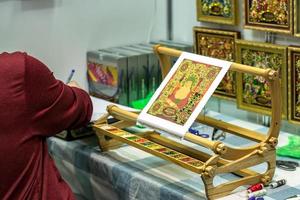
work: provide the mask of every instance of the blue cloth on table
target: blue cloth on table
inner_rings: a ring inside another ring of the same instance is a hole
[[[124,146],[118,149],[105,152],[101,152],[98,146],[98,142],[96,136],[91,137],[69,142],[53,137],[48,139],[49,151],[62,175],[72,188],[73,192],[80,195],[82,199],[90,199],[113,200],[117,199],[124,200],[138,199],[145,200],[161,199],[164,200],[184,200],[205,199],[204,188],[201,177],[197,174],[184,169],[176,165],[130,146]],[[276,168],[275,181],[286,177],[287,181],[287,185],[274,189],[268,189],[268,194],[264,199],[282,199],[296,194],[300,194],[300,184],[291,179],[299,177],[300,171],[298,167],[297,171],[291,172],[287,172]],[[267,129],[265,127],[245,122],[214,112],[209,112],[208,115],[224,121],[228,122],[254,130],[266,133]],[[227,133],[225,142],[234,146],[246,146],[252,143],[251,141],[237,137]],[[232,174],[226,174],[216,177],[215,183],[220,184],[232,179],[237,178]],[[279,140],[279,146],[287,142],[288,133],[281,133]],[[185,141],[183,143],[202,150],[204,148]],[[265,167],[263,164],[253,168],[262,172]]]

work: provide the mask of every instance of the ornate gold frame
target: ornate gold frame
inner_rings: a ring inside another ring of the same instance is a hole
[[[287,118],[287,79],[286,81],[287,73],[287,46],[270,44],[266,43],[241,40],[237,40],[236,42],[237,58],[237,62],[243,64],[243,61],[241,57],[241,50],[244,49],[254,50],[281,54],[283,57],[283,62],[281,66],[278,67],[281,69],[281,75],[280,73],[281,81],[280,79],[281,84],[282,102],[282,118],[285,119]],[[263,106],[256,105],[250,104],[243,102],[243,75],[239,72],[236,77],[237,77],[237,102],[238,108],[244,109],[250,111],[266,115],[271,115],[271,108],[267,108]]]
[[[218,16],[211,16],[203,15],[201,11],[202,10],[202,6],[201,1],[203,0],[196,0],[197,12],[197,20],[200,21],[217,23],[222,24],[236,25],[238,21],[237,11],[238,3],[237,5],[237,0],[230,0],[231,4],[231,8],[232,16],[233,17],[229,18]]]
[[[294,36],[299,37],[300,37],[300,12],[299,14],[300,10],[300,0],[294,0]]]
[[[289,8],[288,6],[289,11],[289,15],[288,20],[289,18],[288,27],[280,25],[277,25],[269,23],[262,23],[258,22],[254,23],[255,22],[249,22],[249,6],[250,0],[244,0],[244,9],[245,13],[244,20],[244,28],[248,29],[252,29],[257,30],[269,32],[275,32],[288,34],[292,34],[293,32],[293,0],[288,0]]]
[[[229,31],[214,29],[207,28],[201,27],[195,27],[193,28],[194,40],[194,52],[198,54],[203,55],[198,50],[199,42],[197,38],[197,34],[200,33],[207,36],[212,37],[217,36],[215,37],[222,38],[229,38],[234,40],[234,48],[232,54],[233,52],[233,60],[228,60],[234,62],[236,61],[235,45],[235,41],[240,38],[240,32],[236,31]],[[226,95],[225,92],[218,91],[216,90],[214,94],[216,97],[228,100],[235,100],[236,98],[236,96]],[[213,57],[210,55],[205,55],[203,56],[208,56]],[[236,88],[236,83],[234,87]],[[229,72],[232,73],[236,73],[234,72]],[[218,58],[221,59],[223,58]]]
[[[295,84],[296,86],[295,77],[294,53],[298,53],[296,54],[300,55],[300,47],[288,47],[288,118],[291,123],[300,124],[300,117],[297,118],[296,119],[294,110],[295,106]]]

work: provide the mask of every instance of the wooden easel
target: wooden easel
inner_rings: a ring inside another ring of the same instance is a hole
[[[213,156],[181,144],[162,136],[154,131],[135,134],[131,134],[121,129],[135,125],[138,115],[137,113],[125,111],[114,105],[107,107],[108,114],[97,121],[94,128],[99,138],[99,144],[103,151],[118,147],[123,143],[128,144],[164,159],[179,165],[200,175],[205,185],[206,195],[208,199],[215,199],[227,195],[240,186],[261,183],[265,185],[269,184],[274,175],[276,165],[275,164],[276,159],[275,148],[278,142],[278,135],[280,130],[281,112],[281,103],[280,84],[278,72],[270,69],[262,69],[248,66],[236,63],[232,63],[230,70],[240,73],[246,73],[264,77],[270,85],[272,104],[272,119],[270,129],[266,135],[205,116],[199,115],[197,121],[235,135],[255,142],[254,145],[244,148],[228,146],[220,141],[213,141],[209,139],[200,137],[190,133],[185,134],[184,139],[209,149],[213,152]],[[158,45],[154,47],[154,51],[159,57],[163,77],[165,77],[171,67],[170,56],[179,57],[182,51],[180,51],[164,47]],[[225,173],[234,173],[241,177],[237,180],[232,181],[216,186],[213,185],[213,180],[216,175]],[[264,173],[260,173],[253,171],[248,168],[262,163],[268,163],[267,169]],[[163,148],[169,152],[171,151],[180,157],[184,156],[184,159],[177,159],[160,151]],[[107,117],[111,116],[119,120],[117,123],[107,124]],[[136,141],[144,141],[143,145]]]

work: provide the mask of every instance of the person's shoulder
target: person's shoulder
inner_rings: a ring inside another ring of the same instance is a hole
[[[2,74],[7,73],[7,74],[16,73],[16,75],[24,73],[24,71],[26,63],[26,58],[27,54],[23,52],[13,52],[11,53],[5,52],[0,54],[0,60],[1,72]]]
[[[9,59],[14,58],[23,57],[23,58],[27,56],[27,53],[19,51],[14,51],[16,52],[4,52],[0,53],[0,58],[4,58]]]
[[[5,66],[9,67],[13,67],[24,66],[26,61],[27,53],[18,51],[14,52],[10,52],[12,53],[5,52],[1,53],[0,56],[0,63],[2,67],[6,67]]]

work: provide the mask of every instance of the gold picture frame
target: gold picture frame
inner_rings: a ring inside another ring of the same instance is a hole
[[[275,0],[277,1],[269,0],[267,1],[263,0],[244,0],[245,18],[245,23],[244,28],[264,31],[271,32],[276,32],[289,34],[293,33],[293,0]]]
[[[236,40],[237,62],[251,66],[262,68],[270,68],[274,70],[279,70],[281,86],[282,98],[282,116],[284,119],[287,118],[287,62],[287,46],[264,43],[260,42],[256,42],[241,40]],[[271,104],[268,84],[266,84],[266,80],[255,76],[245,74],[243,75],[239,73],[237,75],[237,102],[238,108],[259,113],[265,115],[271,115]]]
[[[199,27],[193,27],[194,39],[194,52],[200,55],[216,58],[233,62],[237,61],[236,60],[235,41],[240,38],[240,32],[234,31],[229,31]],[[214,96],[224,99],[231,100],[236,100],[236,73],[229,71],[225,76],[220,84],[214,93]]]
[[[221,24],[236,25],[237,23],[237,0],[196,0],[197,12],[197,20],[200,21],[217,23]]]
[[[294,0],[294,36],[299,37],[300,37],[300,0]]]
[[[289,121],[293,123],[300,124],[300,96],[300,47],[288,47],[288,110],[289,118],[288,116]]]

